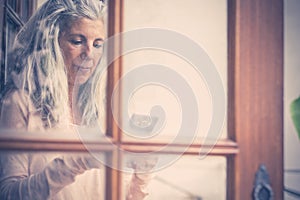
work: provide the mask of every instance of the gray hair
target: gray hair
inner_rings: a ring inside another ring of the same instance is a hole
[[[74,20],[82,18],[97,19],[104,19],[105,7],[103,2],[99,0],[49,0],[41,6],[19,33],[16,38],[13,53],[15,58],[12,72],[11,73],[11,82],[14,87],[24,90],[29,94],[30,99],[41,114],[42,119],[46,128],[63,125],[64,119],[69,119],[69,104],[67,75],[61,50],[60,49],[58,40],[60,32],[64,31],[64,27]],[[80,87],[79,97],[77,97],[79,107],[82,113],[82,125],[93,125],[99,118],[99,114],[104,116],[104,108],[100,101],[104,99],[103,94],[103,84],[100,80],[101,67],[97,66],[95,71],[88,81]],[[102,63],[103,59],[101,59],[98,65]]]

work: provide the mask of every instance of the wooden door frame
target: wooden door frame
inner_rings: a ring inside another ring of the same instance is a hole
[[[252,199],[255,174],[261,164],[265,165],[270,178],[270,183],[274,193],[274,199],[283,200],[283,0],[228,0],[228,130],[229,138],[237,142],[240,152],[236,155],[228,158],[227,199]]]

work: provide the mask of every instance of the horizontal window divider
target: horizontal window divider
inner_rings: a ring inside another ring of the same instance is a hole
[[[202,144],[199,142],[195,142],[189,145],[184,143],[179,143],[173,144],[175,143],[157,142],[131,142],[127,141],[121,143],[121,149],[131,152],[142,153],[146,153],[155,152],[165,154],[177,154],[200,155],[210,155],[221,156],[234,155],[238,153],[238,148],[237,144],[233,141],[224,139],[218,141],[214,144],[215,143],[210,143]]]
[[[0,131],[0,150],[11,150],[34,151],[80,151],[84,152],[89,151],[113,151],[113,143],[111,138],[97,134],[93,133],[82,133],[80,134],[72,132],[45,132],[37,133],[39,132],[34,132],[8,131]]]
[[[207,140],[203,143],[204,139],[198,138],[191,143],[185,143],[182,141],[179,143],[175,143],[171,140],[141,140],[129,141],[127,140],[119,142],[113,140],[115,139],[93,132],[89,132],[87,131],[83,133],[69,132],[36,132],[6,131],[1,131],[0,136],[0,150],[41,151],[83,151],[81,152],[90,151],[112,151],[120,149],[124,152],[148,153],[150,152],[164,154],[177,154],[200,155],[202,154],[214,156],[224,156],[237,154],[239,150],[237,145],[234,141],[227,139],[220,139],[214,142]]]
[[[78,142],[50,141],[25,141],[17,140],[19,141],[11,140],[1,140],[0,143],[0,151],[40,151],[38,152],[47,151],[58,151],[69,152],[73,151],[80,152],[97,151],[102,152],[112,151],[114,149],[113,148],[110,143],[105,143],[97,142],[85,144],[79,141]]]

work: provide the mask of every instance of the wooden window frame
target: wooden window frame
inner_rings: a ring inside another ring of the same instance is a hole
[[[220,140],[209,155],[227,156],[227,199],[252,199],[253,187],[256,172],[261,164],[265,165],[268,171],[275,199],[283,199],[283,0],[228,0],[228,139]],[[67,142],[56,140],[37,141],[30,138],[25,139],[15,138],[2,138],[0,142],[0,149],[4,150],[75,151],[86,151],[85,146],[79,141],[72,140]],[[107,105],[107,125],[108,135],[115,144],[126,150],[138,152],[145,152],[165,144],[164,141],[156,143],[122,142],[122,132],[113,119],[111,111]],[[109,0],[109,22],[108,32],[109,36],[122,32],[123,8],[123,0]],[[106,167],[106,199],[113,200],[118,200],[123,198],[121,183],[121,173],[116,170]],[[122,58],[118,58],[108,69],[107,102],[111,102],[110,97],[116,84],[122,73]],[[94,142],[95,150],[111,152],[111,162],[119,165],[122,161],[121,155],[111,150],[108,145],[104,143]],[[201,144],[196,142],[185,153],[191,155],[198,155]],[[108,56],[112,56],[122,48],[121,43],[116,43],[109,51]],[[174,145],[171,153],[181,152],[180,145]],[[120,111],[121,99],[119,99],[114,107]],[[4,19],[0,18],[2,24]]]

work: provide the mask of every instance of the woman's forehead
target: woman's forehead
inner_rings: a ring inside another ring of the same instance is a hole
[[[80,18],[75,20],[74,20],[68,24],[68,26],[66,30],[65,30],[67,34],[74,34],[89,35],[96,38],[104,38],[105,36],[105,29],[103,19],[96,19]]]

